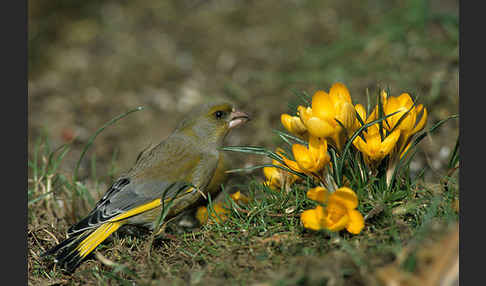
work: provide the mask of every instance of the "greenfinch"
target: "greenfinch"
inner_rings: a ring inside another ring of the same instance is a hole
[[[44,253],[44,255],[56,255],[55,261],[71,274],[97,246],[118,229],[125,225],[141,225],[154,230],[164,208],[168,206],[166,220],[176,216],[185,210],[192,209],[204,202],[208,193],[218,189],[220,183],[224,178],[224,160],[220,149],[226,136],[230,130],[245,123],[249,118],[247,114],[237,110],[229,103],[222,102],[214,104],[206,104],[190,112],[189,116],[180,123],[171,135],[157,145],[148,148],[140,153],[131,169],[116,180],[97,203],[92,211],[83,219],[68,229],[68,238]]]

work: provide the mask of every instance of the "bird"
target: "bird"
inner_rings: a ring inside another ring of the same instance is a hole
[[[229,131],[245,123],[250,119],[247,113],[235,109],[234,104],[222,101],[201,105],[191,110],[170,135],[158,144],[147,148],[139,153],[133,166],[114,181],[103,196],[86,216],[68,229],[66,239],[43,253],[42,257],[55,255],[54,262],[69,273],[73,273],[95,248],[123,225],[138,225],[154,230],[159,222],[162,211],[167,211],[165,221],[187,210],[193,209],[205,201],[207,195],[214,195],[225,176],[225,160],[221,149],[224,140]]]

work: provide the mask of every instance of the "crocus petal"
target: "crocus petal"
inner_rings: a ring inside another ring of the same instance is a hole
[[[335,114],[334,103],[328,93],[320,90],[313,95],[312,100],[312,110],[313,116],[319,117],[323,119],[326,118],[334,118]]]
[[[402,93],[401,95],[397,97],[398,102],[397,102],[399,106],[402,106],[408,109],[412,108],[413,104],[413,101],[411,97],[408,93]]]
[[[313,116],[312,110],[310,107],[299,106],[297,107],[298,113],[298,114],[305,126],[305,123],[309,118]]]
[[[213,210],[216,214],[221,215],[219,214],[224,214],[229,213],[229,210],[224,207],[221,201],[214,203],[213,206]]]
[[[419,105],[417,108],[417,113],[418,113],[423,109],[423,113],[421,118],[419,122],[414,128],[411,133],[412,134],[414,134],[421,131],[425,126],[427,119],[428,115],[427,113],[427,109],[422,107],[424,106],[423,105]]]
[[[387,92],[385,90],[381,90],[380,95],[381,103],[383,106],[387,104],[388,96]]]
[[[295,171],[300,173],[304,173],[304,171],[299,165],[296,161],[291,160],[285,157],[282,158],[285,163],[286,166],[291,169]]]
[[[397,129],[394,131],[386,137],[382,143],[381,150],[380,152],[385,156],[391,152],[395,146],[400,136],[400,131],[401,130]]]
[[[325,120],[323,120],[317,117],[310,117],[307,121],[307,122],[304,121],[309,133],[313,136],[326,138],[328,137],[335,132],[336,132],[336,126],[329,124],[329,122]]]
[[[201,224],[205,224],[207,222],[208,216],[208,212],[206,207],[204,206],[202,206],[197,209],[195,217],[200,223]]]
[[[324,138],[320,138],[312,136],[310,136],[309,141],[309,148],[308,148],[311,155],[315,161],[316,166],[315,166],[317,170],[321,170],[330,160],[330,157],[327,151],[327,142]]]
[[[307,196],[308,198],[313,200],[324,204],[328,201],[329,195],[329,193],[327,189],[319,186],[308,190],[307,192]]]
[[[322,206],[318,206],[314,209],[305,210],[301,215],[301,223],[302,221],[304,227],[310,229],[314,230],[318,230],[322,229],[323,210]]]
[[[346,227],[347,231],[353,234],[359,234],[363,228],[364,226],[364,218],[360,212],[356,210],[350,210],[349,212],[348,210],[349,221]]]
[[[263,170],[264,176],[269,180],[278,179],[280,176],[280,174],[276,167],[264,167]]]
[[[366,110],[363,105],[359,104],[356,104],[355,107],[355,109],[359,116],[362,121],[362,122],[366,123],[366,119],[367,113],[366,115]],[[357,126],[361,127],[361,124],[357,118],[356,121]]]
[[[275,168],[278,172],[280,174],[279,179],[280,177],[281,182],[285,182],[291,184],[300,178],[300,177],[292,173],[282,169]],[[304,172],[298,167],[297,163],[291,160],[287,159],[285,151],[281,148],[279,147],[277,148],[276,149],[276,153],[281,156],[282,160],[283,159],[284,163],[286,162],[294,167],[296,172]],[[272,164],[278,166],[284,166],[284,164],[283,164],[278,161],[274,159],[273,161],[272,159]]]
[[[388,97],[386,102],[383,107],[384,107],[384,111],[386,114],[390,114],[396,111],[397,111],[401,110],[405,112],[413,107],[413,101],[409,94],[407,93],[402,93],[400,96],[396,97],[390,96],[392,97]],[[400,115],[396,117],[400,119]],[[399,112],[397,115],[400,114]],[[394,117],[396,116],[391,116]]]
[[[335,98],[340,101],[344,101],[350,103],[351,103],[351,97],[349,91],[345,85],[341,83],[337,82],[338,83],[334,83],[331,87],[329,93],[330,96]]]
[[[370,137],[371,136],[366,137],[367,142],[366,147],[366,151],[367,153],[373,160],[378,161],[382,159],[386,156],[386,154],[383,150],[381,139],[379,134],[375,134],[374,136]]]
[[[337,119],[344,127],[348,133],[348,135],[351,135],[354,130],[354,126],[356,118],[356,112],[354,107],[351,103],[345,102],[340,102],[337,106],[338,112],[335,119]]]
[[[326,165],[330,163],[330,160],[331,158],[327,151],[327,150],[321,155],[322,156],[318,158],[316,168],[319,170],[323,169]]]
[[[363,153],[367,153],[366,150],[366,142],[359,136],[357,136],[353,142],[353,144],[359,151]]]
[[[266,178],[265,184],[269,187],[273,189],[279,189],[282,185],[284,183],[284,179],[281,171],[275,167],[264,167],[263,170],[264,175]]]
[[[304,145],[298,144],[293,144],[292,147],[292,151],[297,164],[302,170],[308,170],[314,167],[315,163],[315,162],[311,156],[309,150]]]
[[[237,203],[247,204],[249,202],[249,198],[243,194],[239,191],[238,191],[234,193],[229,196]]]
[[[281,114],[281,122],[282,124],[285,128],[287,130],[290,132],[292,132],[292,116],[291,116],[287,114]]]
[[[405,131],[411,131],[413,128],[415,124],[416,120],[416,110],[413,106],[411,110],[407,109],[403,112],[398,113],[397,115],[399,115],[397,121],[393,124],[398,124],[398,119],[399,120],[403,117],[404,117],[399,124],[398,128]],[[405,112],[410,111],[407,113]]]
[[[295,116],[291,116],[288,114],[282,114],[281,117],[281,122],[285,129],[294,134],[302,134],[306,132],[307,130],[305,126],[302,122],[300,118],[300,117]]]
[[[263,182],[263,186],[264,185],[272,189],[276,189],[280,188],[280,186],[274,182],[271,181],[271,180],[267,180]]]
[[[297,172],[301,172],[301,171],[296,162],[292,160],[288,159],[286,153],[282,148],[278,147],[276,150],[276,152],[282,159],[287,167],[294,169],[294,168],[300,170]],[[284,165],[277,161],[278,160],[273,160],[274,164],[281,166]],[[296,169],[295,171],[297,171]]]
[[[413,105],[413,101],[408,93],[403,93],[397,97],[391,97],[387,99],[387,103],[383,105],[384,113],[387,115],[397,111],[401,111],[396,114],[386,119],[387,124],[384,125],[390,130],[400,121],[400,125],[398,126],[401,130],[405,130],[410,131],[413,127],[415,123],[416,117],[416,113],[415,108]]]
[[[327,141],[323,138],[311,136],[309,138],[309,148],[308,148],[313,157],[316,158],[322,157],[322,156],[326,151],[327,153]]]
[[[355,209],[358,205],[358,198],[355,192],[349,188],[347,187],[341,187],[329,196],[329,203],[330,205],[336,203],[341,204],[350,210]]]
[[[213,212],[211,213],[211,217],[216,219],[216,221],[220,223],[226,220],[227,218],[227,214],[230,212],[223,206],[222,202],[218,202],[214,204],[213,205]]]

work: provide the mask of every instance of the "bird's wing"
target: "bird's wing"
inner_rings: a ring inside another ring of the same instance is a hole
[[[134,168],[126,176],[115,181],[88,216],[76,224],[70,227],[67,234],[74,234],[97,226],[108,221],[116,221],[140,214],[168,202],[173,199],[196,192],[195,188],[205,185],[197,178],[202,177],[199,173],[202,165],[215,165],[209,168],[213,173],[217,162],[202,162],[207,160],[204,155],[199,154],[177,139],[164,141],[156,147],[161,149],[156,151],[157,156],[149,156],[150,160],[139,158]],[[203,174],[210,179],[212,174]]]
[[[102,199],[98,202],[93,210],[82,220],[69,228],[68,233],[69,235],[80,232],[96,227],[108,221],[116,221],[130,217],[144,212],[159,206],[163,203],[167,203],[172,199],[183,196],[193,191],[192,184],[185,182],[176,182],[172,183],[164,182],[151,181],[140,183],[131,183],[129,178],[121,178],[113,184]]]

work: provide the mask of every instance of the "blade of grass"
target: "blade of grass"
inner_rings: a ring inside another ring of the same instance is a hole
[[[381,99],[381,93],[379,92],[377,96],[378,108],[378,116],[379,118],[383,118],[385,114],[384,113],[383,107],[383,103]],[[380,135],[382,143],[384,139],[383,128],[383,122],[381,121],[377,124],[379,124],[379,133]],[[391,93],[386,93],[389,94]],[[386,121],[385,123],[387,123]]]
[[[293,89],[290,91],[297,97],[305,104],[308,106],[312,105],[311,104],[312,97],[309,95],[304,91],[300,91],[300,92]]]
[[[450,169],[454,168],[459,160],[459,144],[460,140],[458,135],[455,146],[450,158],[448,165],[448,169]]]
[[[70,146],[66,144],[63,144],[50,154],[48,161],[48,173],[53,174],[57,169],[60,163],[64,157],[68,152],[70,150]],[[54,154],[58,152],[59,150],[61,153],[54,159]]]
[[[36,141],[34,149],[33,159],[32,166],[33,166],[32,170],[33,180],[34,182],[38,182],[39,175],[38,172],[38,164],[39,150],[41,143],[42,145],[41,138],[40,136]],[[37,191],[37,183],[34,185],[36,186],[35,188]]]
[[[195,186],[187,184],[182,186],[183,187],[179,187],[173,198],[165,198],[169,190],[177,184],[173,183],[166,187],[161,198],[162,205],[161,212],[157,220],[155,225],[154,234],[158,234],[159,231],[161,226],[168,214],[170,209],[174,202],[178,197],[179,193],[184,190],[188,187],[196,188]],[[166,200],[170,200],[169,201],[166,206]]]
[[[252,171],[256,169],[258,169],[266,167],[273,167],[281,169],[285,171],[296,175],[304,179],[308,178],[307,177],[305,174],[299,173],[291,169],[284,166],[282,166],[271,164],[262,164],[264,165],[260,165],[242,168],[233,169],[225,171],[227,173],[245,172]]]
[[[250,146],[226,146],[221,148],[222,151],[228,151],[237,152],[254,154],[259,155],[267,155],[269,151],[262,147]]]
[[[94,207],[95,203],[96,203],[95,200],[91,194],[88,190],[85,185],[84,185],[80,182],[74,181],[74,187],[79,198],[80,197],[85,196],[86,200],[89,204],[90,208]]]
[[[73,181],[76,181],[78,177],[78,170],[80,166],[82,160],[85,154],[91,146],[98,135],[104,130],[119,120],[130,114],[134,112],[139,111],[144,109],[144,107],[140,106],[119,115],[103,125],[103,126],[96,131],[95,134],[90,137],[87,144],[85,146],[76,165],[73,176]]]
[[[53,193],[53,191],[48,191],[50,192],[47,192],[38,196],[39,197],[33,198],[34,199],[28,201],[28,205],[34,204],[36,202],[44,198]]]
[[[283,132],[279,130],[275,130],[274,128],[273,132],[277,134],[286,142],[287,142],[287,140],[283,138],[288,138],[295,141],[300,144],[307,146],[308,144],[309,143],[303,140],[302,139],[290,134]]]
[[[341,187],[341,173],[338,167],[338,162],[336,152],[335,150],[331,148],[329,151],[331,158],[333,174],[334,181],[335,181],[338,187]]]
[[[285,165],[285,163],[280,155],[272,151],[270,151],[262,147],[246,146],[225,146],[227,147],[223,147],[219,150],[226,151],[239,152],[259,155],[263,155],[276,160],[281,163]]]

